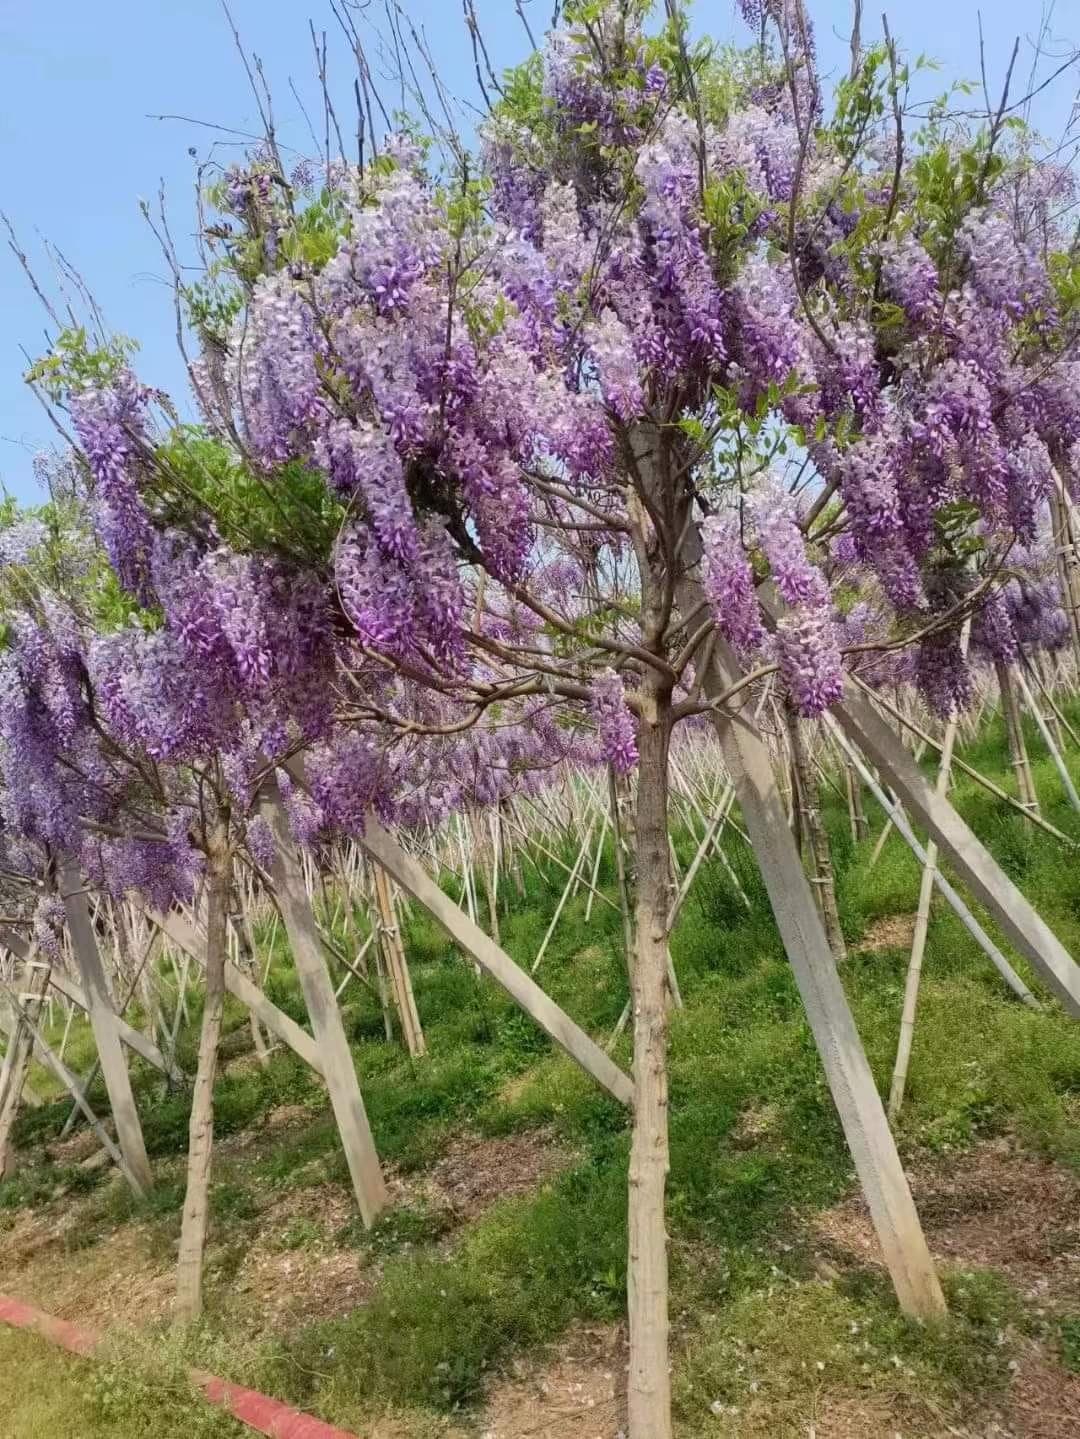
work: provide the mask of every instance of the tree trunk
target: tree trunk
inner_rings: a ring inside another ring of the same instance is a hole
[[[628,1246],[628,1305],[630,1352],[628,1394],[630,1439],[669,1439],[671,1428],[668,1347],[668,1275],[665,1196],[669,1159],[667,1054],[668,1044],[668,915],[671,902],[669,866],[667,797],[668,791],[669,698],[654,670],[643,678],[645,713],[640,724],[636,827],[636,887],[634,917],[635,954],[631,980],[634,1017],[634,1121],[629,1173]]]
[[[179,1323],[193,1323],[202,1313],[202,1279],[209,1210],[209,1194],[214,1128],[213,1100],[225,993],[225,966],[227,955],[227,929],[232,860],[223,826],[211,838],[208,857],[205,997],[189,1128],[187,1183],[179,1250],[175,1315]]]
[[[86,991],[89,1015],[121,1152],[137,1187],[147,1191],[152,1187],[152,1176],[119,1032],[118,1018],[110,993],[92,924],[80,869],[69,857],[59,861],[58,874],[70,938]]]
[[[1012,767],[1015,773],[1020,801],[1023,806],[1035,813],[1039,814],[1039,805],[1024,736],[1020,710],[1009,667],[998,660],[995,667],[1001,698],[1002,708]]]
[[[830,948],[838,964],[847,958],[847,954],[836,896],[835,881],[828,836],[821,814],[819,785],[813,771],[802,721],[788,706],[785,713],[790,746],[798,809],[801,815],[801,828],[808,840],[812,887],[824,921]]]

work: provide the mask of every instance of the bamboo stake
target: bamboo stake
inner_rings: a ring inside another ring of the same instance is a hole
[[[1001,952],[986,933],[967,905],[942,874],[940,868],[934,867],[934,881],[942,895],[1008,985],[1021,1001],[1031,1008],[1039,1010],[1041,1006]],[[883,789],[859,754],[838,731],[838,736],[877,802],[891,817],[898,832],[921,863],[925,865],[927,854],[915,835],[900,804],[888,798]]]
[[[542,943],[529,972],[535,974],[542,960],[562,913],[564,907],[571,894],[579,873],[581,872],[595,825],[594,819],[590,825],[579,851],[569,878],[563,890]]]
[[[1063,843],[1072,851],[1080,848],[1075,841],[1040,815],[1030,810],[965,761],[958,755],[954,755],[953,764],[983,788],[1010,807],[1024,815],[1027,820]],[[879,703],[903,725],[939,754],[942,746],[911,719],[905,716],[881,696],[875,696],[858,676],[852,675],[854,685]],[[846,702],[847,708],[858,713],[858,726],[860,730],[868,728],[871,718],[877,718],[870,707],[853,699]]]
[[[900,1029],[888,1104],[889,1121],[894,1124],[902,1107],[913,1041],[919,992],[938,854],[936,844],[931,837],[926,844],[912,947],[907,971]],[[955,710],[947,721],[935,788],[936,795],[944,797],[948,790],[953,752],[957,733],[957,716]],[[960,640],[961,652],[966,657],[971,621],[965,621]]]
[[[1012,682],[1012,667],[998,660],[995,665],[1012,768],[1016,776],[1021,805],[1033,814],[1039,814],[1040,809],[1024,735],[1020,712]]]
[[[1058,747],[1027,683],[1021,666],[1017,666],[1015,673],[1025,702],[1029,711],[1035,720],[1058,774],[1066,794],[1074,810],[1080,813],[1080,798]]]
[[[34,1044],[46,1065],[51,1069],[79,1106],[83,1114],[102,1146],[138,1197],[145,1196],[146,1189],[139,1176],[129,1167],[121,1150],[114,1142],[81,1093],[77,1078],[59,1059],[41,1033],[36,1023],[29,1016],[8,988],[8,993],[32,1036]]]
[[[426,1044],[415,1000],[409,971],[399,929],[395,917],[386,873],[380,865],[373,863],[374,885],[386,960],[390,976],[403,1035],[409,1054],[416,1059],[426,1055]]]

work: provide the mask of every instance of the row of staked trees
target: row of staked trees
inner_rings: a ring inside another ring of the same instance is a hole
[[[974,653],[1002,662],[1068,641],[1070,622],[1046,547],[1050,522],[1080,481],[1079,263],[1068,227],[1074,178],[1041,158],[1008,92],[980,118],[909,104],[912,70],[892,39],[862,48],[830,99],[818,73],[811,17],[800,0],[741,0],[751,44],[735,53],[694,38],[677,0],[653,16],[644,0],[578,0],[521,66],[491,81],[476,155],[432,115],[414,128],[375,125],[379,102],[358,38],[358,135],[297,166],[285,163],[269,115],[265,144],[214,179],[199,207],[203,273],[191,281],[160,230],[176,282],[192,394],[179,402],[139,382],[126,341],[61,326],[31,377],[71,445],[50,466],[51,505],[5,530],[0,755],[6,869],[35,887],[37,944],[55,953],[61,927],[86,948],[85,885],[163,910],[201,895],[208,972],[181,1258],[185,1313],[197,1312],[230,891],[237,859],[274,884],[313,1018],[343,1069],[330,1095],[358,1155],[374,1153],[348,1051],[306,922],[296,847],[387,824],[435,822],[467,799],[491,805],[571,757],[596,755],[633,784],[633,1131],[629,1178],[630,1433],[636,1439],[670,1435],[666,1236],[670,741],[680,723],[713,725],[731,770],[902,1303],[924,1318],[942,1310],[941,1292],[783,814],[754,709],[763,684],[780,694],[795,732],[841,703],[854,673],[871,685],[911,683],[941,716],[968,702]],[[365,1219],[386,1202],[377,1158],[353,1170]]]

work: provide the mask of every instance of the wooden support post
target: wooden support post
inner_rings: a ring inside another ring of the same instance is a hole
[[[914,1035],[915,1022],[937,862],[937,846],[931,838],[926,846],[912,945],[906,977],[898,1044],[891,1083],[888,1107],[889,1120],[895,1124],[902,1107]],[[937,795],[943,797],[947,794],[951,770],[952,756],[957,734],[957,717],[955,713],[947,721],[935,789]],[[966,622],[960,644],[966,658],[967,644],[970,622]]]
[[[906,1313],[928,1320],[945,1312],[943,1294],[877,1088],[836,968],[822,921],[800,862],[766,744],[750,716],[715,714],[714,724],[792,968],[899,1303]],[[738,678],[738,666],[730,649],[718,635],[702,668],[703,694],[718,697]],[[697,613],[705,600],[700,584],[688,575],[679,583],[678,602],[683,614]]]
[[[809,852],[810,878],[834,959],[839,963],[846,959],[846,945],[841,925],[835,887],[835,879],[828,835],[821,812],[819,783],[811,765],[803,721],[790,705],[785,705],[785,721],[791,756],[791,765],[796,784],[799,831],[805,838]]]
[[[978,921],[968,906],[942,873],[939,866],[935,866],[933,872],[935,885],[969,933],[986,955],[1015,995],[1027,1006],[1035,1010],[1042,1010],[1040,1004]],[[863,761],[838,729],[837,737],[870,790],[920,864],[926,865],[927,852],[916,837],[899,805],[889,799]]]
[[[118,1016],[117,1027],[121,1041],[130,1049],[171,1080],[178,1083],[183,1079],[182,1073],[174,1063],[168,1061],[149,1036]],[[50,980],[51,986],[80,1009],[89,1012],[89,1002],[86,992],[78,983],[58,970],[53,970]]]
[[[63,857],[58,865],[58,877],[73,951],[82,976],[88,1003],[88,1011],[120,1147],[130,1181],[141,1191],[150,1190],[153,1181],[120,1037],[119,1026],[90,918],[88,903],[79,867],[68,857]]]
[[[318,1046],[309,1034],[289,1016],[275,1006],[258,986],[231,963],[226,961],[225,980],[227,990],[253,1013],[269,1031],[284,1043],[321,1077],[325,1077],[322,1058]],[[205,939],[185,916],[175,911],[166,913],[147,905],[145,914],[184,955],[205,966],[206,948]]]
[[[462,949],[510,995],[566,1053],[621,1103],[630,1105],[633,1091],[630,1079],[501,948],[492,941],[440,888],[373,817],[369,816],[360,845],[375,862],[383,866],[397,884],[427,908]]]
[[[21,1016],[43,1063],[52,1070],[74,1100],[107,1154],[123,1175],[134,1192],[141,1197],[147,1192],[139,1179],[129,1168],[123,1154],[88,1104],[76,1076],[62,1062],[42,1035],[36,1021],[22,1007],[17,1005]]]
[[[985,906],[1016,949],[1028,959],[1044,982],[1072,1015],[1080,1019],[1080,969],[1050,928],[989,853],[947,799],[937,794],[893,731],[849,681],[843,701],[831,712],[849,740],[871,760],[911,817],[926,829],[955,873],[979,902]]]
[[[323,1069],[363,1223],[369,1227],[388,1203],[388,1194],[360,1089],[353,1060],[325,960],[319,933],[308,899],[300,858],[274,774],[270,773],[260,789],[259,809],[272,831],[276,852],[269,872],[281,910],[315,1038],[323,1060]]]

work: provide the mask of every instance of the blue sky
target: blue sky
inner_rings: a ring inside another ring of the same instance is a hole
[[[195,164],[190,146],[204,158],[211,146],[225,163],[239,153],[232,138],[191,123],[148,118],[166,112],[254,133],[258,116],[218,0],[54,0],[46,7],[0,0],[0,201],[45,283],[52,289],[52,270],[40,242],[48,239],[85,278],[112,328],[140,339],[140,377],[180,396],[184,388],[164,264],[137,205],[141,196],[153,201],[163,181],[172,226],[181,253],[190,252]],[[274,95],[281,141],[306,154],[312,151],[308,130],[289,88],[293,80],[317,126],[321,124],[307,16],[328,33],[331,72],[350,85],[349,56],[326,0],[299,6],[263,0],[233,0],[232,11],[248,49],[260,55]],[[53,441],[49,423],[20,377],[26,365],[20,346],[36,356],[44,347],[45,315],[6,249],[0,256],[0,479],[19,498],[33,499],[32,454]],[[929,87],[937,91],[952,77],[978,78],[978,0],[902,0],[890,22],[904,50],[932,54],[943,66]],[[473,67],[458,0],[407,0],[407,8],[425,34],[448,85],[461,96],[475,94]],[[1000,84],[1015,35],[1022,38],[1021,80],[1027,80],[1038,14],[1035,5],[982,0],[987,62],[992,88]],[[824,72],[840,74],[846,66],[852,0],[809,0]],[[527,41],[512,0],[476,0],[496,68],[523,57]],[[749,38],[733,0],[697,0],[698,22],[722,40]],[[1067,81],[1040,98],[1033,119],[1050,134],[1061,130],[1072,98]],[[1055,0],[1055,52],[1080,35],[1080,0]],[[551,0],[529,0],[525,8],[539,37],[550,17]],[[879,32],[880,20],[866,18],[867,36]],[[880,6],[868,0],[865,9],[877,16]]]

